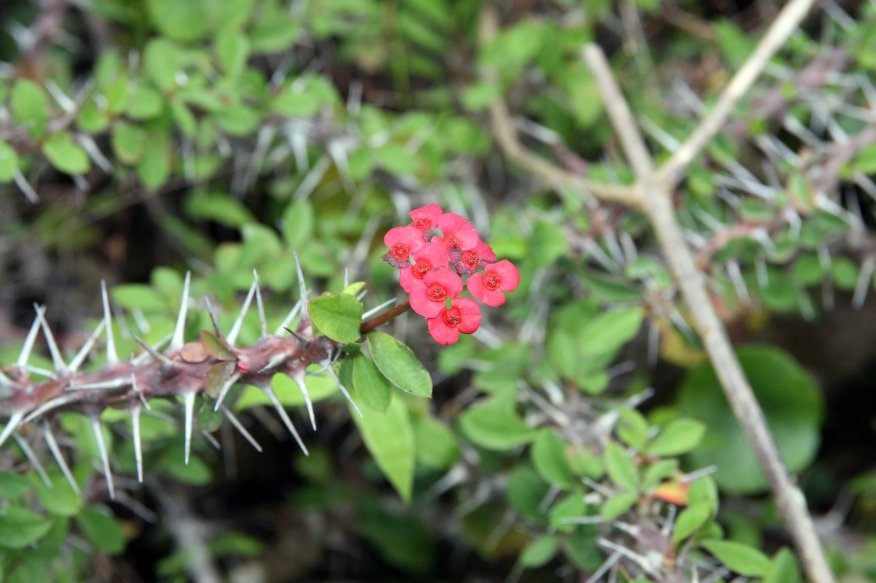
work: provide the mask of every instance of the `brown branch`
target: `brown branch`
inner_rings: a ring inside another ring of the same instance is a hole
[[[734,352],[726,332],[709,299],[703,275],[697,267],[675,215],[671,193],[653,172],[653,165],[642,137],[601,49],[593,44],[584,48],[584,56],[595,75],[613,125],[622,138],[622,144],[638,179],[638,194],[643,197],[647,213],[661,248],[690,313],[692,324],[701,338],[733,412],[757,458],[770,486],[779,512],[792,538],[808,578],[814,583],[832,583],[834,579],[817,536],[814,524],[805,505],[805,499],[788,474],[752,389]],[[717,122],[711,117],[692,135],[705,136]],[[752,58],[763,59],[762,51],[756,51]],[[793,20],[791,15],[784,11],[784,20]],[[685,142],[696,146],[701,138]],[[743,69],[752,70],[747,62]]]
[[[546,186],[557,190],[568,188],[582,191],[606,202],[617,203],[630,207],[637,208],[638,204],[629,187],[622,185],[613,185],[589,180],[555,165],[526,149],[519,140],[513,119],[501,96],[489,105],[489,112],[492,132],[503,154],[510,160],[540,180]],[[495,38],[498,28],[496,12],[488,8],[483,11],[479,29],[480,45],[485,45]],[[495,86],[499,85],[498,76],[494,68],[489,66],[484,68],[483,77],[486,82]]]
[[[388,322],[406,312],[410,307],[409,302],[405,301],[389,310],[362,323],[360,327],[360,333],[363,335]]]

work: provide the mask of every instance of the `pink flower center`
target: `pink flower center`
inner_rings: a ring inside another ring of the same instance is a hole
[[[444,240],[445,246],[450,249],[459,248],[461,247],[461,243],[455,234],[452,233],[445,235]]]
[[[474,251],[469,250],[462,253],[462,261],[465,266],[472,270],[476,268],[478,264],[479,260],[478,254]]]
[[[409,256],[410,250],[408,244],[401,242],[399,242],[392,246],[391,252],[394,258],[398,260],[405,260]]]
[[[431,264],[427,262],[422,260],[418,260],[412,267],[412,272],[415,277],[421,280],[432,268]]]
[[[483,279],[483,283],[485,288],[491,291],[498,289],[501,283],[501,277],[497,273],[493,272],[487,272]]]
[[[460,312],[459,308],[451,308],[446,310],[442,314],[442,320],[448,327],[455,328],[461,323],[462,318]]]
[[[430,218],[426,217],[418,217],[413,219],[412,226],[417,229],[424,232],[428,231],[432,227],[432,222]]]
[[[437,283],[432,283],[427,289],[427,296],[430,301],[437,302],[443,302],[447,297],[447,290],[441,285]]]

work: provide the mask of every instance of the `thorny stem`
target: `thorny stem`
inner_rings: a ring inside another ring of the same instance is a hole
[[[363,335],[388,322],[406,312],[410,307],[409,302],[405,301],[389,310],[362,323],[360,327],[360,333]]]
[[[610,118],[621,138],[622,145],[638,179],[637,195],[642,198],[659,243],[690,312],[693,325],[701,338],[733,412],[755,454],[772,490],[778,510],[790,533],[809,580],[815,583],[832,583],[834,579],[817,536],[814,524],[805,504],[805,499],[788,474],[758,403],[708,295],[702,273],[697,269],[693,256],[685,241],[673,208],[671,192],[659,182],[653,171],[653,164],[642,137],[601,49],[593,44],[584,48],[584,57],[595,75]]]

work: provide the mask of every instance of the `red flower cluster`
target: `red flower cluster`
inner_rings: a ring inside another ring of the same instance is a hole
[[[444,213],[436,203],[410,211],[411,225],[391,228],[383,238],[389,250],[382,258],[400,271],[400,285],[410,296],[409,300],[412,310],[427,319],[429,332],[438,343],[446,345],[457,342],[460,333],[471,334],[480,326],[481,314],[478,304],[471,299],[459,297],[465,286],[476,299],[489,306],[499,306],[505,303],[504,292],[510,292],[516,289],[519,283],[518,269],[508,260],[496,261],[496,255],[488,245],[482,241],[473,226],[458,214]]]

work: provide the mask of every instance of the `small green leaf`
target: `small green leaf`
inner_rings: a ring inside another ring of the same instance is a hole
[[[184,204],[187,214],[194,218],[211,220],[223,225],[234,228],[239,228],[248,223],[256,222],[253,216],[243,203],[223,193],[205,193],[186,197]]]
[[[221,67],[229,76],[238,76],[243,69],[249,55],[249,41],[241,32],[234,28],[226,28],[216,37],[215,50]]]
[[[87,172],[90,167],[90,160],[84,150],[77,144],[73,140],[69,133],[65,132],[59,132],[50,136],[43,146],[42,151],[56,169],[67,174],[81,174]]]
[[[76,516],[76,521],[88,540],[101,551],[112,555],[120,553],[124,549],[126,542],[124,532],[120,523],[108,512],[99,506],[92,506],[84,509]]]
[[[712,517],[712,507],[707,503],[700,503],[689,506],[679,514],[672,536],[673,545],[678,546],[680,542],[687,538],[706,523]]]
[[[112,127],[112,135],[111,142],[113,150],[117,157],[124,163],[133,165],[137,163],[142,157],[145,151],[145,132],[140,128],[132,124],[123,121],[119,121]]]
[[[361,304],[352,296],[345,294],[325,294],[309,302],[309,313],[313,323],[321,333],[335,341],[346,344],[355,342],[360,336],[359,328],[361,324],[361,318],[364,310]]]
[[[206,394],[213,398],[217,398],[227,382],[234,373],[236,366],[236,362],[232,361],[225,361],[211,367],[207,372],[204,378],[204,387]]]
[[[142,183],[148,188],[154,190],[164,185],[170,175],[170,166],[171,146],[169,137],[165,132],[153,131],[147,134],[144,146],[144,153],[137,166],[137,173]]]
[[[425,466],[439,470],[447,470],[456,462],[460,455],[460,451],[454,434],[447,426],[432,418],[423,416],[414,419],[415,442],[417,447],[417,460]]]
[[[432,391],[432,380],[425,368],[410,349],[404,344],[390,335],[375,330],[367,335],[368,344],[375,364],[380,371],[393,385],[406,392],[421,397],[431,397]]]
[[[394,398],[384,414],[371,411],[365,412],[364,416],[351,415],[359,428],[366,446],[380,468],[406,503],[411,497],[415,464],[415,450],[414,435],[407,406],[402,398]]]
[[[48,98],[45,92],[39,85],[28,79],[19,79],[12,88],[10,99],[10,109],[17,123],[25,128],[34,136],[42,136],[50,115],[50,106]]]
[[[283,237],[287,245],[292,249],[298,249],[302,248],[312,239],[315,219],[315,212],[311,203],[306,200],[294,202],[288,205],[283,213],[282,224]]]
[[[459,423],[464,434],[474,443],[487,449],[500,450],[509,450],[534,440],[537,431],[527,425],[512,409],[501,403],[489,401],[469,407],[460,417]]]
[[[559,542],[557,538],[553,536],[542,536],[530,542],[521,554],[520,560],[523,565],[530,568],[536,568],[547,564],[554,556],[558,548]]]
[[[607,520],[611,520],[620,516],[629,510],[638,500],[638,495],[634,493],[622,493],[608,497],[602,505],[600,512],[600,516]]]
[[[641,413],[633,409],[625,408],[620,410],[618,421],[615,430],[619,438],[628,445],[638,450],[642,450],[647,440],[649,427],[647,422]]]
[[[0,499],[10,501],[19,498],[30,490],[30,485],[27,479],[24,477],[12,472],[0,471]]]
[[[352,358],[353,367],[352,372],[352,383],[360,402],[369,408],[381,413],[385,412],[391,400],[392,385],[383,375],[371,359],[363,354],[358,354]]]
[[[687,452],[695,448],[701,441],[706,428],[703,423],[687,418],[682,418],[673,421],[663,428],[657,436],[651,440],[646,449],[647,454],[657,456],[676,456]]]
[[[84,503],[82,496],[76,493],[59,471],[52,471],[48,473],[52,484],[51,489],[39,478],[33,477],[32,484],[40,502],[49,513],[59,516],[74,516],[80,511]]]
[[[771,562],[763,553],[752,547],[737,542],[718,540],[709,540],[701,543],[701,546],[721,561],[730,569],[742,575],[751,576],[764,576],[771,567]]]
[[[565,456],[565,443],[551,430],[545,429],[540,431],[532,446],[530,453],[533,464],[538,472],[550,483],[561,488],[571,488],[576,482]]]
[[[793,553],[787,548],[782,548],[773,558],[770,567],[765,575],[763,579],[763,583],[802,583],[803,579],[796,559]]]
[[[570,494],[559,502],[551,509],[549,517],[550,526],[558,531],[567,533],[575,530],[576,526],[574,520],[585,516],[587,512],[587,504],[580,493],[576,492]]]
[[[580,350],[587,353],[598,354],[613,352],[622,346],[636,335],[644,318],[644,310],[640,307],[629,307],[602,313],[582,327],[578,335]]]
[[[18,168],[18,157],[16,151],[8,144],[4,142],[0,142],[0,183],[7,183],[12,180]]]
[[[639,483],[639,477],[637,468],[635,463],[621,446],[613,442],[609,442],[604,453],[604,459],[607,472],[612,481],[617,485],[627,490],[637,490]]]
[[[0,511],[0,548],[15,549],[21,549],[43,538],[51,528],[52,522],[48,519],[24,508],[11,507]]]
[[[175,40],[184,41],[190,41],[199,39],[205,36],[209,30],[211,25],[210,10],[210,4],[204,0],[147,0],[147,5],[151,21],[162,34]]]

